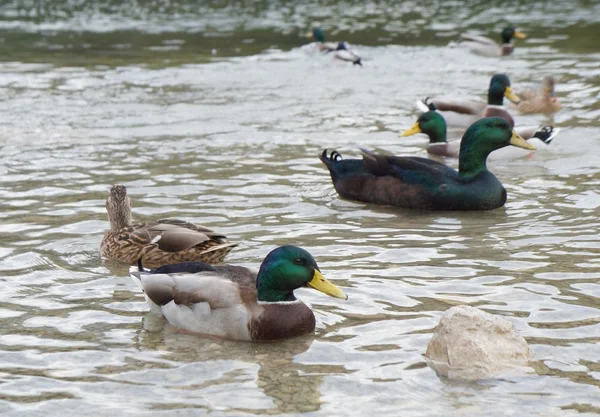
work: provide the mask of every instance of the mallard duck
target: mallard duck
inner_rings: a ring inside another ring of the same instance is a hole
[[[516,93],[521,100],[517,107],[522,114],[551,113],[559,111],[562,107],[555,95],[555,81],[553,76],[549,75],[544,77],[540,86],[538,89],[531,89]]]
[[[513,37],[519,39],[525,39],[526,35],[522,32],[516,30],[512,27],[505,27],[501,33],[502,45],[487,37],[481,36],[475,36],[467,34],[461,34],[459,41],[459,45],[468,47],[472,51],[479,54],[487,56],[503,56],[511,54],[515,48],[511,42]]]
[[[169,323],[181,329],[204,334],[232,339],[254,341],[283,339],[313,332],[315,328],[315,317],[310,308],[295,297],[294,290],[303,287],[310,287],[336,298],[347,299],[346,293],[323,277],[315,260],[309,252],[296,246],[281,246],[270,252],[261,264],[258,274],[244,267],[231,265],[213,266],[198,262],[191,262],[168,265],[149,271],[144,270],[142,263],[145,257],[140,260],[137,271],[131,271],[132,278],[143,290],[147,302],[154,313],[165,317]]]
[[[310,32],[305,36],[316,41],[318,49],[322,52],[328,53],[333,52],[336,59],[339,59],[344,61],[351,62],[355,65],[359,65],[362,66],[362,59],[354,52],[348,49],[348,45],[344,41],[334,42],[325,42],[325,35],[321,28],[314,28],[312,32]]]
[[[423,133],[429,137],[429,143],[427,146],[427,152],[433,155],[458,158],[459,154],[461,140],[447,142],[447,125],[442,115],[435,111],[431,110],[421,114],[414,125],[407,130],[401,133],[402,137]],[[515,128],[516,132],[529,143],[533,145],[537,148],[541,146],[548,145],[558,133],[560,129],[550,126],[544,126],[540,127],[527,127]],[[523,152],[530,152],[515,148],[511,148],[519,153],[509,153],[516,157],[523,156]],[[495,157],[502,151],[498,151],[490,155]]]
[[[469,126],[477,120],[484,117],[501,117],[508,121],[511,127],[514,127],[514,120],[510,114],[503,106],[504,97],[517,104],[521,101],[513,92],[509,78],[504,74],[496,74],[491,78],[489,87],[487,105],[485,102],[477,100],[445,100],[426,98],[425,100],[417,102],[417,107],[422,111],[435,110],[442,114],[448,125],[465,127]]]
[[[202,261],[210,263],[219,263],[238,244],[229,242],[224,235],[215,232],[203,226],[176,219],[163,219],[149,223],[132,224],[131,202],[128,196],[126,187],[122,185],[113,185],[106,201],[106,207],[110,223],[110,229],[105,233],[100,246],[100,255],[104,258],[123,262],[134,266],[142,255],[146,264],[150,266],[157,266],[179,262],[190,261]]]
[[[342,160],[337,151],[328,156],[326,149],[320,157],[329,170],[335,189],[342,198],[398,207],[437,210],[487,210],[504,206],[507,196],[506,191],[498,179],[486,167],[487,156],[493,151],[511,145],[526,149],[535,150],[534,146],[528,143],[516,133],[504,119],[497,117],[480,119],[467,129],[462,139],[459,158],[459,171],[433,160],[417,157],[403,157],[363,153],[363,159]]]

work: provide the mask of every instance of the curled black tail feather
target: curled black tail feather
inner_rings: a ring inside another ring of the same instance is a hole
[[[358,65],[362,67],[362,58],[360,58],[352,63],[354,64],[352,65]]]
[[[435,111],[436,109],[436,108],[433,102],[432,102],[430,97],[426,97],[422,102],[428,107],[430,111]]]
[[[333,150],[328,157],[327,153],[327,149],[325,149],[321,155],[319,159],[324,162],[335,162],[339,161],[343,159],[341,155],[337,151]]]

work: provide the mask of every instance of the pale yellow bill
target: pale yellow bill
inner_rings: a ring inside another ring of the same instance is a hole
[[[312,280],[308,284],[308,286],[335,298],[346,299],[348,298],[346,294],[338,287],[323,277],[321,273],[317,270],[315,270]]]
[[[310,39],[313,39],[314,37],[314,36],[313,32],[308,32],[305,36]]]
[[[509,86],[505,87],[504,96],[512,102],[516,104],[519,104],[521,100],[520,99],[512,90],[513,89]]]
[[[518,31],[515,31],[513,36],[518,39],[524,39],[526,38],[526,34],[522,32]]]
[[[510,140],[510,145],[522,148],[529,150],[536,150],[536,147],[531,144],[521,137],[517,132],[513,130],[512,132],[512,136]]]
[[[417,122],[410,128],[402,133],[401,134],[400,136],[408,136],[413,135],[418,133],[422,133],[422,131],[420,127],[418,122]]]

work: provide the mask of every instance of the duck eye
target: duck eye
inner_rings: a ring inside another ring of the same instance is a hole
[[[299,265],[305,265],[305,260],[302,258],[297,258],[293,260],[294,264]]]

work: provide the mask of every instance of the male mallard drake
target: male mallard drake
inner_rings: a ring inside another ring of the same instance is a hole
[[[328,156],[325,150],[320,158],[329,170],[335,189],[341,197],[348,199],[407,208],[438,210],[487,210],[504,206],[506,199],[506,191],[498,179],[486,167],[487,156],[493,151],[511,145],[532,150],[536,148],[515,133],[504,119],[497,117],[480,119],[467,129],[462,139],[460,150],[458,171],[438,162],[426,158],[363,154],[363,159],[342,160],[337,151]]]
[[[555,95],[554,86],[555,88],[555,81],[553,76],[549,75],[544,77],[540,86],[538,89],[531,89],[522,91],[517,94],[521,101],[516,108],[523,114],[548,113],[553,113],[559,111],[562,107]]]
[[[281,246],[270,252],[261,264],[258,274],[244,267],[231,265],[215,266],[197,262],[190,262],[164,266],[150,271],[145,271],[141,264],[145,257],[139,261],[138,270],[131,273],[132,278],[144,291],[146,300],[154,313],[162,315],[173,325],[181,329],[208,335],[240,340],[274,340],[297,336],[313,332],[315,328],[315,316],[309,307],[295,298],[294,290],[303,287],[311,287],[333,297],[347,299],[343,291],[323,277],[315,260],[306,250],[293,246]]]
[[[347,43],[342,41],[336,42],[325,42],[325,36],[323,31],[319,28],[314,28],[313,31],[308,33],[307,37],[316,41],[318,49],[322,52],[331,53],[329,52],[334,52],[334,57],[344,61],[351,62],[356,65],[362,65],[362,59],[354,52],[348,49]]]
[[[224,235],[215,232],[203,226],[176,219],[162,219],[155,222],[132,224],[131,203],[124,185],[113,185],[106,201],[106,207],[110,223],[110,229],[105,233],[100,246],[100,255],[104,258],[117,260],[134,266],[142,255],[145,263],[150,266],[157,266],[179,262],[190,261],[202,261],[210,263],[220,263],[236,244],[229,242]]]
[[[511,42],[513,37],[519,39],[525,39],[526,35],[512,27],[505,27],[501,33],[502,45],[487,37],[481,36],[476,36],[465,34],[461,34],[459,41],[459,45],[468,47],[472,51],[479,54],[487,56],[503,56],[511,54],[515,48]]]
[[[503,101],[504,97],[508,98],[511,102],[518,104],[520,100],[513,92],[509,78],[504,74],[496,74],[491,78],[488,93],[488,99],[487,103],[477,100],[443,100],[426,98],[425,100],[417,102],[417,106],[421,111],[436,110],[442,114],[448,125],[465,127],[469,126],[477,120],[486,117],[501,117],[508,121],[511,127],[514,127],[514,120],[510,114],[503,106]]]
[[[447,142],[447,128],[446,123],[442,115],[435,111],[431,110],[421,114],[414,125],[409,129],[400,134],[403,136],[409,136],[420,133],[425,133],[429,138],[429,143],[427,146],[427,152],[433,155],[458,158],[459,154],[461,140]],[[537,147],[549,144],[558,133],[560,129],[554,128],[551,126],[544,126],[540,128],[525,127],[515,128],[515,131],[529,143]],[[508,154],[515,157],[524,156],[520,149],[510,148],[518,152]],[[496,157],[501,151],[493,152],[492,156]]]

